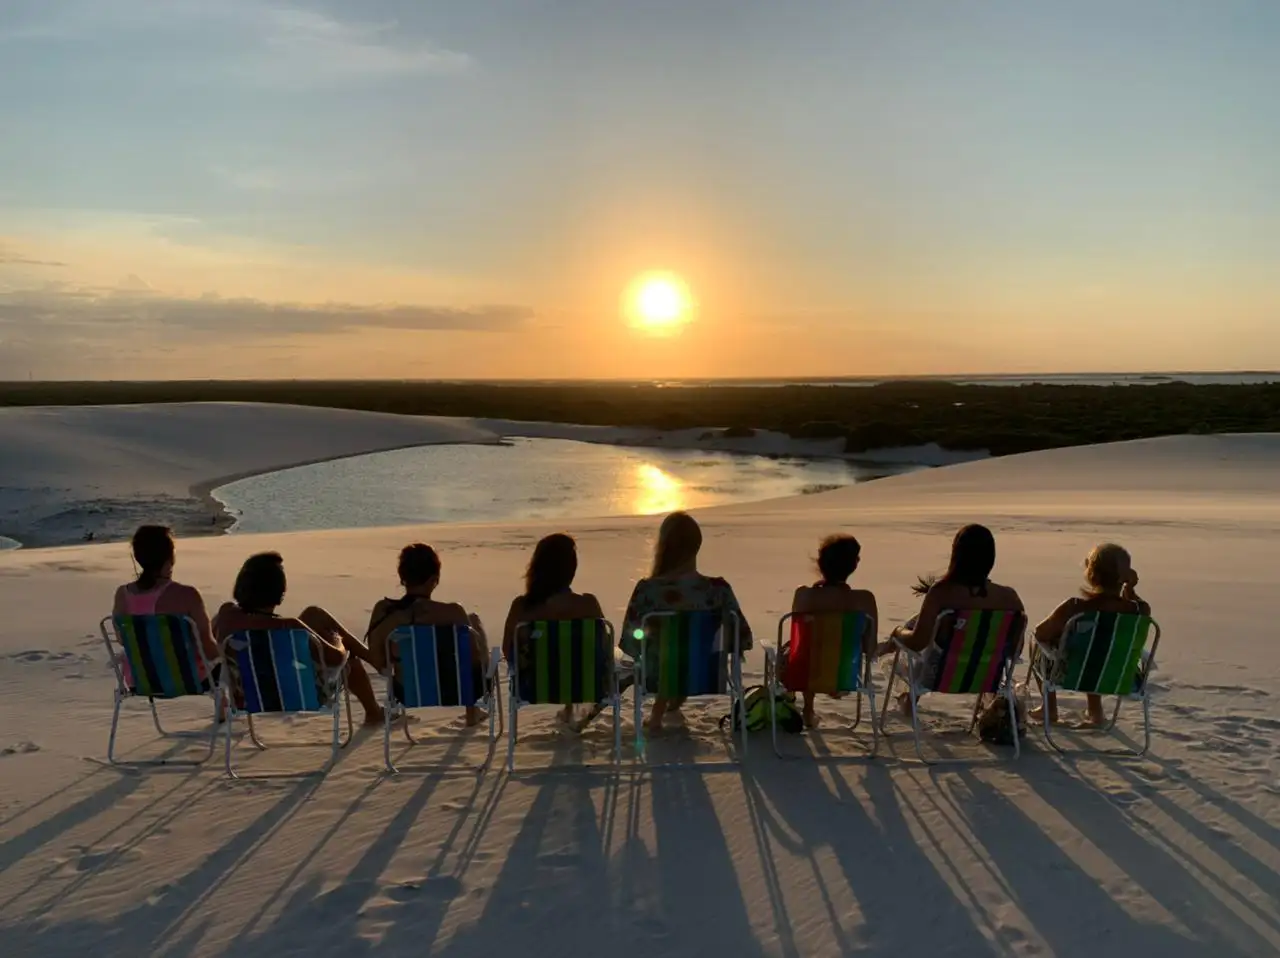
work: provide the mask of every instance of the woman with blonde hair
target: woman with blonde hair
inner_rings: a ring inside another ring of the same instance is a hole
[[[725,579],[703,575],[697,568],[697,559],[703,540],[699,524],[686,512],[673,512],[663,519],[656,540],[651,574],[636,584],[625,614],[619,647],[634,660],[639,657],[642,649],[636,636],[646,616],[656,612],[719,611],[727,623],[730,615],[736,615],[739,625],[740,652],[752,648],[751,630],[730,585]],[[651,734],[659,733],[666,714],[679,714],[683,700],[655,698],[647,727]]]
[[[1076,615],[1099,611],[1151,615],[1150,606],[1135,593],[1138,578],[1128,551],[1115,543],[1105,543],[1094,547],[1086,558],[1084,566],[1085,583],[1080,595],[1068,599],[1058,606],[1053,613],[1036,627],[1034,634],[1037,641],[1048,646],[1061,647],[1067,623]],[[1098,727],[1105,723],[1100,696],[1091,694],[1087,698],[1086,715],[1081,727]],[[1058,719],[1056,696],[1051,692],[1048,699],[1050,721],[1056,723]],[[1032,719],[1040,720],[1043,716],[1040,708],[1031,711]]]

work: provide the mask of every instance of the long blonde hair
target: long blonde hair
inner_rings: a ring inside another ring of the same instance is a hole
[[[702,543],[702,535],[698,523],[687,513],[678,511],[667,515],[660,526],[655,546],[651,576],[660,576],[668,574],[674,570],[695,560]]]
[[[1086,597],[1091,597],[1119,593],[1124,585],[1131,566],[1131,557],[1127,550],[1115,543],[1105,543],[1094,547],[1086,558],[1084,566],[1086,586],[1081,590]]]

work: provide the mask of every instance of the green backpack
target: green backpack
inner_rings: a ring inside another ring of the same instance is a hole
[[[743,701],[747,731],[758,731],[769,727],[770,721],[769,692],[763,685],[749,686],[745,691]],[[785,692],[774,695],[774,707],[778,727],[784,731],[795,734],[803,731],[803,719],[801,711],[796,707],[794,693]],[[721,718],[720,725],[722,729],[731,726],[734,731],[740,731],[742,727],[742,717],[735,711]]]

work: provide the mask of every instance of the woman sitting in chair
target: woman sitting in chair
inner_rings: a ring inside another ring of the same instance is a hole
[[[739,626],[739,651],[744,652],[752,647],[752,633],[731,587],[726,580],[701,574],[697,568],[697,558],[702,542],[701,530],[696,521],[685,512],[673,512],[662,521],[657,538],[651,575],[636,584],[625,614],[619,645],[633,660],[639,657],[641,646],[636,636],[646,615],[657,612],[720,611],[727,629],[731,615],[736,615]],[[683,700],[655,698],[647,725],[650,734],[658,734],[667,713],[679,715]]]
[[[405,595],[397,599],[383,598],[373,608],[367,635],[370,663],[382,674],[390,665],[388,651],[389,639],[398,627],[408,625],[449,626],[468,626],[471,631],[473,664],[483,671],[488,666],[488,645],[482,624],[477,616],[468,614],[460,604],[438,602],[432,597],[439,584],[442,566],[435,549],[420,542],[403,547],[399,555],[398,574]],[[487,717],[482,710],[474,706],[467,706],[465,713],[467,726],[476,725]]]
[[[575,593],[572,588],[578,565],[575,540],[570,535],[558,533],[543,537],[536,545],[525,574],[525,592],[512,601],[504,628],[503,653],[508,662],[512,662],[516,653],[517,632],[520,623],[546,620],[603,619],[603,611],[597,598],[589,593]],[[560,718],[567,723],[573,723],[573,705],[566,705]],[[586,719],[598,713],[598,709]]]
[[[801,586],[795,591],[791,610],[794,617],[812,614],[862,613],[870,617],[870,626],[864,633],[862,639],[864,656],[875,655],[878,614],[875,596],[871,591],[851,588],[847,582],[860,563],[860,544],[855,537],[844,535],[832,535],[822,541],[816,562],[820,578],[813,586]],[[806,727],[813,728],[817,722],[814,713],[814,692],[804,691],[803,719]],[[787,645],[780,649],[779,669],[785,675]]]
[[[213,672],[212,676],[204,674],[204,663],[197,659],[198,678],[203,682],[218,681],[219,650],[214,638],[205,604],[199,591],[193,587],[175,582],[172,577],[175,560],[175,544],[168,526],[143,525],[136,530],[131,541],[131,552],[140,570],[135,580],[118,588],[115,594],[112,612],[113,616],[135,616],[168,615],[187,617],[194,623],[201,648]]]
[[[954,538],[947,572],[929,586],[917,615],[907,623],[893,630],[891,639],[878,645],[877,654],[895,652],[894,637],[906,648],[922,654],[920,673],[913,677],[919,685],[930,685],[944,651],[932,640],[939,617],[946,610],[967,611],[987,610],[1025,612],[1024,604],[1014,589],[991,581],[990,574],[994,567],[996,555],[994,535],[983,525],[971,524],[960,529]],[[909,718],[911,714],[910,692],[899,694],[899,706],[904,716]],[[906,664],[900,661],[899,668],[903,669]]]
[[[283,600],[286,590],[286,581],[282,557],[276,552],[253,554],[243,564],[236,578],[233,590],[234,602],[224,604],[211,622],[215,638],[221,643],[234,633],[246,630],[307,629],[320,641],[324,665],[333,668],[343,661],[344,649],[351,654],[347,668],[346,685],[365,710],[365,725],[383,725],[385,713],[378,703],[368,675],[358,660],[369,661],[369,650],[328,612],[315,606],[306,608],[295,618],[279,617],[275,611]]]
[[[1056,608],[1053,613],[1036,627],[1034,634],[1037,641],[1047,646],[1060,647],[1068,621],[1078,615],[1090,612],[1134,613],[1149,616],[1152,608],[1135,593],[1139,577],[1132,566],[1130,554],[1119,545],[1108,543],[1096,546],[1085,559],[1085,583],[1080,596],[1069,598]],[[1101,727],[1105,722],[1100,696],[1089,693],[1082,728]],[[1050,722],[1056,723],[1058,719],[1056,695],[1049,693]],[[1031,711],[1030,716],[1038,721],[1043,719],[1042,707]]]

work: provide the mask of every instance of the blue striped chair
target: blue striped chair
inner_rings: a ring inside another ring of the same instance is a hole
[[[385,675],[387,679],[384,738],[384,758],[388,771],[395,773],[398,769],[392,759],[390,748],[391,727],[395,718],[409,709],[432,708],[485,707],[488,713],[490,742],[496,741],[495,721],[501,722],[501,694],[495,677],[502,650],[494,649],[486,666],[480,666],[474,661],[472,629],[465,625],[405,625],[394,630],[388,639],[388,654],[391,664]],[[416,744],[407,721],[403,723],[406,737],[410,744]]]
[[[233,778],[239,778],[232,765],[231,733],[234,717],[246,717],[251,741],[260,750],[267,748],[257,736],[253,721],[254,715],[331,714],[333,723],[331,755],[318,774],[325,774],[336,760],[339,750],[349,742],[354,730],[345,677],[348,664],[346,655],[337,667],[324,665],[320,639],[306,629],[242,630],[229,636],[223,644],[223,686],[229,709],[226,725],[226,773]],[[344,741],[341,737],[341,715],[344,697],[346,701],[348,734]]]
[[[218,701],[216,670],[205,657],[196,625],[190,617],[174,615],[105,616],[100,622],[100,628],[117,682],[108,747],[108,761],[112,764],[151,765],[201,765],[211,757],[216,744]],[[169,733],[162,727],[155,701],[209,695],[214,703],[214,723],[208,738],[208,752],[197,761],[163,758],[126,763],[117,762],[114,753],[119,720],[124,702],[138,698],[147,698],[157,733],[163,738],[189,738],[194,733]]]

